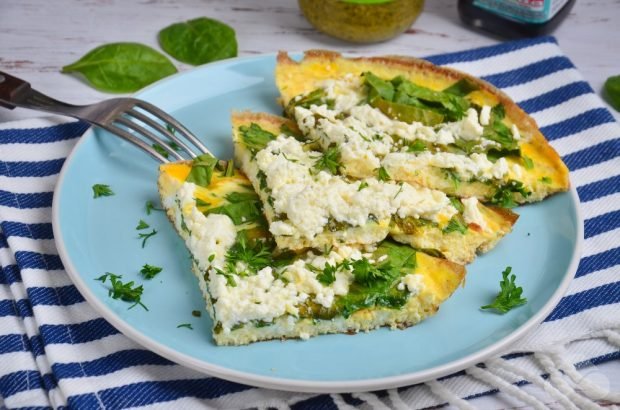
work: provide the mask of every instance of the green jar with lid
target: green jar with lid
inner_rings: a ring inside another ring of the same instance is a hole
[[[394,37],[408,29],[417,18],[423,9],[424,0],[299,0],[300,9],[310,23],[319,30],[334,37],[353,42],[368,43],[384,41]]]

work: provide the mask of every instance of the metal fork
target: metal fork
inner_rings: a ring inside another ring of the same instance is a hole
[[[30,83],[0,71],[0,106],[11,109],[17,107],[33,109],[72,117],[82,120],[102,128],[140,148],[162,163],[170,162],[169,157],[179,160],[184,160],[183,152],[190,158],[194,158],[203,153],[210,153],[208,149],[184,126],[172,117],[152,104],[135,98],[114,98],[90,105],[73,105],[62,102],[47,96],[31,88]]]

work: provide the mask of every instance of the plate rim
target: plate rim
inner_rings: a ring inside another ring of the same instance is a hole
[[[583,219],[578,195],[574,184],[570,180],[570,188],[568,192],[574,205],[576,221],[576,239],[570,262],[556,290],[542,307],[525,322],[515,329],[508,335],[480,350],[445,364],[418,371],[392,376],[359,380],[327,381],[282,378],[262,375],[233,369],[201,360],[164,345],[143,334],[122,319],[92,292],[75,267],[63,239],[60,221],[61,194],[68,171],[82,144],[86,141],[95,137],[94,127],[90,126],[84,133],[68,155],[61,169],[54,190],[52,205],[52,227],[57,251],[65,269],[71,280],[94,310],[123,334],[140,345],[174,362],[205,374],[236,382],[258,387],[296,392],[321,393],[338,393],[371,391],[405,386],[430,380],[456,372],[478,363],[508,347],[523,337],[541,323],[559,302],[565,293],[574,276],[581,258],[583,243]],[[135,98],[164,83],[197,71],[208,70],[215,66],[224,65],[246,60],[260,60],[270,57],[275,57],[278,53],[266,53],[257,55],[227,59],[181,72],[158,81],[132,95]]]

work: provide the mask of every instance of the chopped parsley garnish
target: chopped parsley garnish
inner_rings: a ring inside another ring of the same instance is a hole
[[[93,198],[97,198],[106,196],[110,196],[114,195],[114,193],[111,189],[109,185],[103,184],[95,184],[92,186],[93,194]]]
[[[387,170],[382,166],[377,169],[377,178],[381,181],[385,182],[391,180],[391,178]]]
[[[197,310],[193,310],[192,312],[192,316],[197,317],[201,317],[202,314],[201,311]]]
[[[351,261],[351,266],[354,276],[354,280],[359,283],[368,286],[372,285],[372,283],[379,281],[385,281],[392,278],[393,274],[391,267],[389,263],[385,263],[377,265],[372,264],[367,258],[363,258],[352,262]]]
[[[458,232],[462,234],[466,233],[468,228],[466,224],[459,218],[457,217],[453,217],[449,222],[445,228],[443,230],[444,233]]]
[[[216,273],[225,277],[227,281],[227,285],[232,287],[236,287],[237,285],[232,273],[226,272],[220,269],[216,268],[214,268]]]
[[[259,151],[265,148],[269,142],[276,139],[276,135],[263,129],[256,123],[251,123],[250,127],[246,126],[240,126],[239,129],[245,146],[249,149],[251,153],[255,155]]]
[[[395,195],[394,198],[395,199],[403,190],[404,183],[402,182],[400,182],[399,185],[399,189]]]
[[[540,180],[541,182],[546,184],[550,184],[552,183],[552,179],[551,178],[547,176],[544,176],[540,178]]]
[[[454,190],[456,190],[460,187],[461,180],[460,176],[457,174],[455,170],[446,168],[447,169],[443,169],[444,174],[445,173],[446,177],[452,184],[454,188]]]
[[[165,158],[167,159],[169,156],[169,152],[161,145],[157,143],[153,143],[155,144],[152,144],[153,149]]]
[[[148,215],[150,215],[152,211],[163,211],[163,209],[161,208],[157,208],[153,203],[151,200],[147,200],[145,204],[145,208],[147,216]]]
[[[323,269],[317,268],[312,265],[308,264],[306,266],[308,269],[316,273],[317,273],[316,278],[319,282],[327,286],[328,286],[335,282],[336,278],[336,272],[343,270],[349,270],[351,266],[351,262],[345,259],[343,262],[332,265],[326,262]]]
[[[264,190],[269,193],[270,191],[268,187],[267,181],[267,177],[265,173],[261,170],[260,169],[257,173],[257,177],[259,181],[259,186],[261,190]]]
[[[257,239],[249,240],[245,231],[242,231],[238,234],[236,243],[228,249],[226,256],[227,268],[228,272],[235,272],[237,263],[241,262],[247,269],[250,273],[255,273],[271,264],[272,260],[272,248],[263,240]]]
[[[119,299],[128,302],[133,302],[135,303],[128,308],[130,309],[138,305],[142,306],[148,312],[148,308],[141,302],[141,298],[143,291],[143,286],[134,286],[134,282],[132,281],[124,283],[120,280],[122,276],[107,272],[105,274],[95,279],[104,283],[109,277],[112,288],[109,291],[109,296],[115,299]]]
[[[186,328],[192,330],[193,330],[193,328],[191,324],[189,323],[182,323],[177,326],[177,328]]]
[[[154,228],[151,232],[147,233],[139,233],[139,238],[142,239],[143,239],[142,244],[142,248],[144,248],[148,239],[158,233],[157,232]]]
[[[511,180],[497,188],[497,190],[490,200],[490,203],[501,207],[508,208],[513,208],[518,205],[514,198],[514,194],[517,193],[521,194],[524,199],[532,193],[526,189],[520,181]]]
[[[527,299],[522,296],[522,289],[520,286],[516,286],[515,281],[516,276],[513,274],[509,277],[512,269],[509,265],[502,273],[502,279],[500,282],[500,291],[492,303],[481,307],[481,309],[494,309],[503,314],[516,307],[527,303]]]
[[[146,264],[145,264],[140,271],[140,272],[144,277],[146,279],[151,279],[155,277],[156,275],[162,271],[162,268],[157,266]]]
[[[360,182],[358,189],[358,191],[362,191],[361,190],[368,187],[370,185],[365,181],[361,181],[363,182]]]
[[[532,159],[526,156],[522,156],[523,163],[525,168],[529,170],[534,168],[534,163]]]
[[[427,150],[427,146],[426,145],[423,141],[419,140],[416,140],[411,143],[407,145],[407,152],[421,152]]]
[[[325,285],[329,285],[335,282],[336,278],[336,273],[338,269],[338,265],[333,265],[333,266],[328,263],[326,263],[324,268],[321,273],[317,274],[317,280]]]
[[[460,199],[459,199],[455,197],[449,196],[449,199],[452,206],[460,213],[462,213],[464,210],[464,206]]]
[[[186,182],[192,182],[203,187],[207,187],[210,185],[212,176],[216,166],[218,163],[218,159],[208,154],[203,154],[193,159],[191,170],[186,179]]]
[[[322,156],[318,158],[313,167],[314,172],[317,173],[323,170],[328,170],[332,175],[337,175],[339,168],[343,166],[340,161],[341,157],[341,154],[338,147],[329,147],[322,155]]]
[[[151,226],[143,220],[140,220],[138,224],[135,229],[138,230],[148,229]]]

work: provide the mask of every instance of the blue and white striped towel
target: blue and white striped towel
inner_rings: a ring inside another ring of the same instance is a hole
[[[0,124],[0,407],[24,407],[121,408],[147,406],[164,406],[228,408],[266,407],[283,408],[428,407],[448,402],[467,408],[466,398],[501,391],[537,408],[544,402],[554,402],[563,408],[587,408],[597,400],[620,401],[620,394],[593,384],[573,367],[587,371],[588,367],[620,357],[620,127],[552,38],[542,38],[431,57],[433,63],[454,67],[482,77],[504,90],[532,114],[571,170],[572,181],[577,187],[585,220],[585,243],[582,261],[566,296],[537,330],[511,348],[505,355],[453,375],[419,385],[382,392],[326,395],[298,394],[255,388],[208,377],[170,362],[146,350],[126,338],[93,311],[69,280],[55,249],[51,225],[52,192],[64,159],[86,127],[83,123],[55,123],[47,119]],[[522,386],[533,382],[546,392],[544,397],[527,394]]]

